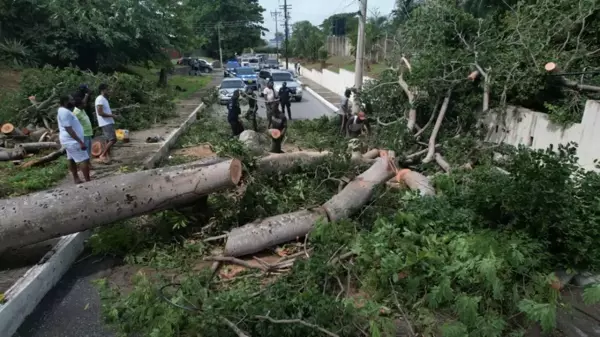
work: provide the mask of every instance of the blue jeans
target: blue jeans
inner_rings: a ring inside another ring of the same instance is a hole
[[[92,137],[90,136],[84,136],[84,140],[83,140],[85,145],[87,149],[87,152],[91,160],[92,157],[91,153],[92,141]]]

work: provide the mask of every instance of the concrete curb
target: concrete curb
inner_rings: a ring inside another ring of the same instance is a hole
[[[161,160],[168,155],[169,151],[175,144],[178,140],[180,136],[188,130],[196,119],[199,111],[203,110],[205,106],[202,102],[186,119],[179,127],[170,133],[157,151],[144,160],[144,169],[152,169],[156,167]]]
[[[91,235],[91,231],[86,231],[65,236],[64,235],[48,254],[52,254],[49,259],[42,264],[35,265],[31,268],[5,293],[6,303],[0,305],[0,331],[3,331],[2,336],[12,336],[17,330],[29,314],[31,314],[42,299],[54,286],[63,276],[83,250],[85,241]]]
[[[309,87],[310,86],[306,86],[305,89],[308,92],[315,97],[323,104],[332,110],[332,112],[335,112],[339,110],[340,109],[333,104],[328,101]]]
[[[31,314],[47,293],[51,290],[67,271],[84,249],[85,242],[93,232],[89,230],[84,232],[63,236],[46,256],[50,256],[46,261],[32,267],[5,292],[6,303],[0,305],[0,331],[3,331],[2,336],[11,336],[16,332],[27,316]],[[168,155],[170,149],[184,132],[188,130],[197,117],[198,112],[205,108],[202,102],[196,108],[176,130],[172,131],[157,151],[148,156],[144,163],[144,168],[153,168]]]

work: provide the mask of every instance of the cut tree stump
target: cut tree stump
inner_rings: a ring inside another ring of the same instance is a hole
[[[238,159],[211,158],[182,165],[115,176],[68,187],[35,193],[15,198],[0,200],[0,253],[11,248],[17,248],[69,234],[109,224],[137,216],[176,207],[188,206],[205,195],[235,187],[242,177],[242,165]]]
[[[38,142],[34,143],[25,143],[17,144],[16,148],[22,148],[28,153],[36,153],[42,150],[51,149],[60,149],[61,147],[62,146],[58,143],[54,142]]]
[[[0,130],[3,134],[13,136],[24,136],[22,132],[18,128],[14,127],[14,125],[10,123],[4,123],[0,129]]]
[[[302,165],[313,165],[319,163],[332,154],[333,153],[325,151],[321,152],[297,151],[299,152],[292,152],[277,154],[271,154],[258,159],[257,164],[257,168],[261,173],[268,174],[272,174],[277,172],[286,173],[297,168]]]
[[[382,184],[393,176],[394,172],[389,166],[389,158],[378,158],[371,167],[353,180],[341,191],[319,208],[311,210],[303,210],[291,213],[282,214],[258,220],[240,227],[232,229],[228,236],[224,251],[224,256],[242,256],[255,253],[276,245],[291,241],[299,237],[307,235],[319,219],[323,221],[335,221],[350,217],[355,212],[362,207],[369,201],[376,186]]]

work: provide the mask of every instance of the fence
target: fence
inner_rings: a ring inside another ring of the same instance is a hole
[[[594,160],[600,158],[600,107],[600,101],[587,100],[581,123],[575,123],[567,128],[563,128],[550,122],[547,114],[518,107],[509,107],[504,115],[491,114],[486,121],[489,128],[487,139],[492,142],[502,142],[516,146],[521,144],[537,149],[544,149],[551,145],[565,144],[569,142],[575,142],[579,144],[577,153],[579,158],[579,164],[584,168],[590,170],[595,169]],[[326,70],[321,71],[309,69],[302,67],[301,72],[302,76],[341,96],[347,88],[354,87],[354,72],[341,69],[337,72]],[[373,79],[365,76],[363,84]]]

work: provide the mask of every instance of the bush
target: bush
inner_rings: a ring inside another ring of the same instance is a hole
[[[43,111],[24,110],[31,105],[27,97],[34,96],[39,103],[50,97],[54,89],[60,95],[73,94],[81,84],[87,84],[92,91],[92,100],[98,95],[98,87],[100,83],[107,83],[111,89],[110,103],[112,109],[138,104],[139,106],[118,111],[122,118],[118,123],[119,127],[133,130],[146,128],[156,122],[173,115],[174,111],[174,105],[171,101],[173,96],[171,92],[157,88],[156,82],[137,76],[123,73],[103,74],[104,73],[94,74],[74,68],[67,68],[61,69],[48,66],[40,69],[28,69],[23,72],[19,91],[13,94],[8,95],[0,108],[0,120],[24,126],[30,123],[41,125],[44,118],[51,120],[55,118],[57,104]]]

